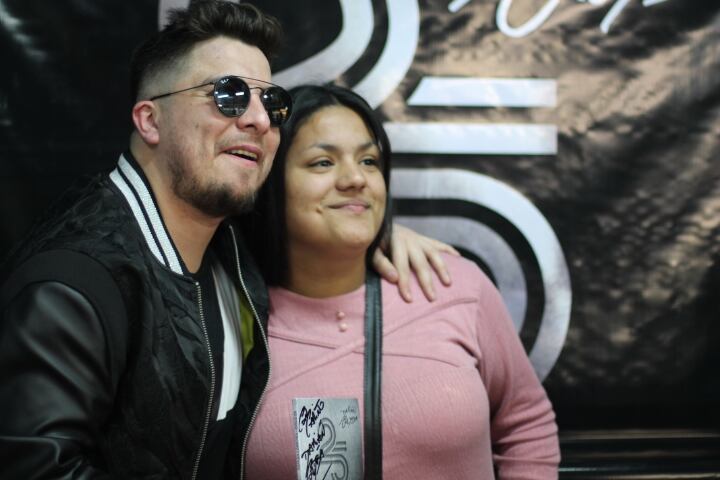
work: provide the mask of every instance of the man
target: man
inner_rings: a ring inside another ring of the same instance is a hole
[[[269,170],[279,142],[278,126],[292,110],[285,91],[271,84],[268,59],[278,42],[280,28],[277,21],[247,4],[202,0],[172,14],[169,25],[138,48],[131,64],[133,94],[137,100],[131,112],[135,127],[128,151],[121,155],[116,169],[75,194],[72,202],[55,210],[14,256],[0,292],[0,477],[4,479],[59,478],[240,478],[247,437],[271,370],[265,331],[268,307],[265,288],[239,238],[238,229],[227,219],[247,210]]]

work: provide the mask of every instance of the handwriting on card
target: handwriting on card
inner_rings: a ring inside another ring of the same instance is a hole
[[[296,437],[298,472],[298,480],[315,480],[322,479],[345,480],[360,480],[362,476],[362,439],[358,418],[359,406],[356,398],[295,398],[293,402],[293,407]]]

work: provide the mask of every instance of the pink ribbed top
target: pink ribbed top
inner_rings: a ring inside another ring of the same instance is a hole
[[[382,404],[383,412],[383,468],[385,480],[456,479],[493,479],[493,461],[501,479],[556,479],[559,452],[554,414],[544,391],[532,369],[497,290],[475,264],[463,259],[445,256],[454,282],[451,288],[438,287],[438,300],[427,303],[417,284],[413,286],[413,303],[407,304],[399,296],[394,285],[382,282],[384,326]],[[348,294],[326,299],[307,298],[280,288],[270,288],[271,310],[268,329],[273,374],[248,443],[246,474],[248,480],[297,479],[292,399],[298,397],[358,397],[362,418],[363,390],[363,355],[364,287]]]

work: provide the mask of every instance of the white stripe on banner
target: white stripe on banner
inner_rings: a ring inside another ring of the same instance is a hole
[[[473,107],[555,107],[557,99],[557,85],[555,80],[547,79],[521,78],[477,78],[455,77],[424,77],[408,100],[408,106],[450,106]]]
[[[600,27],[601,31],[606,34],[609,32],[610,27],[617,17],[626,7],[631,0],[617,0],[610,9],[602,21]]]
[[[339,35],[331,44],[315,55],[282,71],[272,73],[273,82],[288,88],[307,83],[327,83],[340,76],[351,67],[364,53],[371,39],[374,26],[373,8],[371,0],[339,0],[342,13],[342,29]]]
[[[479,124],[457,123],[402,123],[388,122],[384,125],[390,139],[393,152],[400,153],[476,154],[517,155],[557,155],[557,126],[548,124]]]
[[[471,1],[469,0],[453,0],[448,6],[448,11],[454,13],[458,11],[468,3]]]
[[[372,108],[378,108],[393,92],[406,76],[413,61],[418,44],[420,21],[420,10],[417,0],[393,0],[386,2],[388,18],[388,34],[380,57],[371,70],[359,83],[354,86],[353,90],[364,98]]]

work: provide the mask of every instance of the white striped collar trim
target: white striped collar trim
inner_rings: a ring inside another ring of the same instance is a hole
[[[181,275],[185,273],[179,256],[162,221],[161,217],[149,188],[142,176],[125,157],[121,154],[117,166],[110,174],[110,179],[119,189],[128,203],[143,234],[149,248],[158,261],[176,273]]]

